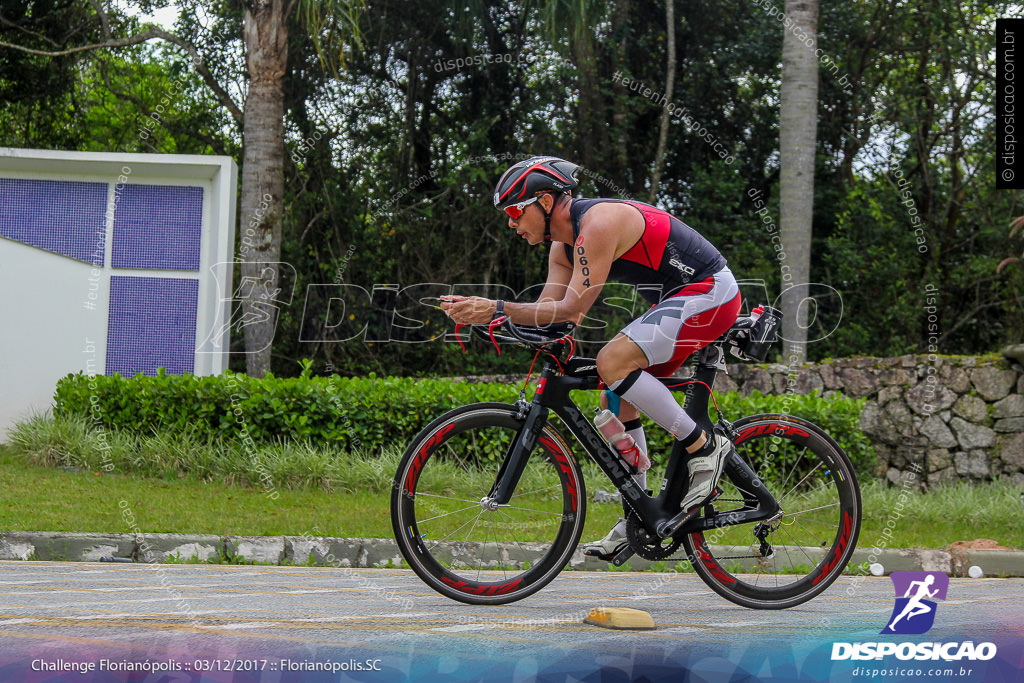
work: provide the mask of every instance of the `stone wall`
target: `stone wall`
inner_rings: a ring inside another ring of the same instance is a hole
[[[850,358],[792,368],[784,365],[729,365],[729,376],[715,386],[720,390],[737,390],[745,396],[756,390],[766,394],[782,395],[792,384],[792,392],[803,394],[818,388],[826,397],[837,392],[850,397],[867,399],[860,426],[871,441],[878,456],[877,475],[897,484],[905,470],[923,473],[922,483],[929,486],[956,479],[979,481],[1004,476],[1024,488],[1024,369],[1019,363],[998,356],[978,357],[905,356],[896,358]]]

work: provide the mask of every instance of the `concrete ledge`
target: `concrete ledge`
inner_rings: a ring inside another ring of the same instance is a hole
[[[168,534],[151,534],[132,537],[135,544],[134,551],[126,555],[118,555],[114,557],[130,557],[140,562],[156,563],[177,562],[206,562],[219,561],[223,554],[222,540],[220,536],[210,535]]]
[[[329,566],[350,567],[362,566],[358,564],[361,553],[363,539],[351,538],[288,536],[284,538],[285,544],[285,560],[293,564],[300,565],[308,564]]]
[[[285,537],[259,537],[243,536],[241,537],[227,537],[223,539],[224,555],[230,562],[253,562],[263,564],[281,564],[285,556]]]
[[[115,558],[154,563],[175,562],[219,562],[329,566],[358,568],[402,567],[402,558],[394,539],[288,536],[265,537],[174,534],[151,534],[147,535],[0,531],[0,560],[100,561]],[[894,571],[941,571],[953,576],[966,576],[970,566],[979,565],[987,576],[1024,576],[1024,550],[960,549],[956,550],[915,548],[875,550],[862,546],[854,551],[850,566],[881,564],[886,575]],[[493,566],[517,567],[536,562],[547,546],[535,543],[511,544],[500,549],[482,548],[476,543],[452,542],[445,544],[444,559],[457,564],[461,557],[474,562],[481,560]],[[644,571],[657,564],[656,570],[674,570],[678,562],[686,562],[685,554],[681,550],[672,557],[656,564],[634,556],[624,569]],[[568,569],[580,571],[608,571],[609,563],[585,556],[579,546],[568,562]],[[776,556],[780,562],[788,556],[803,560],[810,557],[820,560],[821,548],[799,548],[788,552],[780,548]]]
[[[41,533],[37,532],[8,532],[0,535],[0,559],[31,559],[47,561],[67,560],[72,561],[97,561],[106,556],[131,557],[134,546],[134,536],[129,534],[101,534],[58,532]]]

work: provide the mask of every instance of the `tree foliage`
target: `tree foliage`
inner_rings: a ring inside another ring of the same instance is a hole
[[[295,268],[293,303],[282,310],[272,353],[275,374],[293,374],[304,356],[344,374],[461,374],[521,370],[524,358],[474,343],[466,356],[454,342],[396,343],[336,341],[358,321],[347,316],[380,316],[372,301],[353,297],[343,315],[318,284],[418,286],[397,298],[406,341],[429,339],[452,327],[438,311],[420,304],[452,284],[480,284],[480,291],[522,292],[545,278],[546,253],[514,239],[490,201],[496,175],[522,155],[557,154],[584,164],[583,195],[647,199],[651,187],[666,78],[666,5],[648,0],[572,3],[561,0],[365,1],[360,10],[321,21],[290,15],[284,118],[286,141],[282,259]],[[988,352],[1024,335],[1024,269],[995,267],[1020,249],[1005,236],[1007,223],[1024,212],[1019,193],[994,190],[993,68],[989,44],[995,17],[1015,14],[1013,4],[986,0],[869,0],[853,3],[822,3],[819,25],[820,71],[811,280],[833,288],[818,287],[809,358],[922,352],[932,342],[924,286],[938,287],[938,350],[944,353]],[[719,245],[740,280],[764,282],[763,296],[744,286],[750,304],[771,303],[780,292],[779,262],[749,193],[761,190],[771,218],[778,225],[778,116],[783,26],[768,10],[783,3],[699,0],[674,5],[676,64],[673,109],[656,201]],[[190,55],[173,44],[47,58],[0,47],[0,145],[92,150],[230,154],[242,163],[241,126],[192,68]],[[247,88],[240,2],[183,3],[174,31],[195,45],[213,76],[241,103]],[[102,40],[104,27],[92,1],[4,4],[0,41],[51,50]],[[182,76],[190,85],[148,140],[136,133],[166,83]],[[122,36],[140,27],[138,2],[106,13],[111,33]],[[592,339],[609,338],[628,313],[603,305],[609,328],[587,332]],[[359,42],[340,46],[330,39],[346,20],[358,24]],[[327,322],[345,322],[329,334],[303,335]]]

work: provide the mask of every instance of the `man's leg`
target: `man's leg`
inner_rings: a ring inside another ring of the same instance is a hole
[[[715,340],[731,326],[739,312],[741,300],[737,285],[730,271],[726,268],[707,279],[687,286],[631,323],[602,350],[597,359],[599,374],[615,393],[631,403],[676,437],[688,455],[687,465],[690,476],[689,489],[683,501],[684,510],[699,505],[712,495],[731,445],[724,436],[705,433],[681,407],[670,390],[656,378],[671,375],[693,353]]]
[[[677,402],[669,389],[651,375],[644,373],[654,384],[647,384],[649,395],[643,395],[645,406],[637,406],[632,403],[638,392],[632,391],[621,403],[620,418],[642,450],[647,453],[645,437],[639,419],[639,408],[657,423],[678,437],[680,431],[692,436],[684,446],[689,453],[699,455],[708,443],[708,437],[685,412]],[[641,372],[649,365],[644,353],[629,337],[619,334],[597,355],[598,370],[607,385],[614,389],[622,384],[622,380],[632,372]],[[604,539],[583,545],[585,554],[609,560],[626,544],[625,520],[621,518]],[[632,476],[643,491],[647,489],[646,472]],[[607,407],[607,398],[602,393],[601,406]]]
[[[600,351],[597,357],[598,372],[607,386],[631,405],[645,414],[680,440],[688,440],[687,448],[688,452],[695,452],[706,442],[706,437],[678,403],[670,390],[655,377],[643,370],[650,365],[644,352],[630,337],[620,333]]]
[[[601,350],[597,357],[598,373],[612,391],[674,435],[688,454],[689,489],[683,501],[684,510],[698,505],[712,495],[731,445],[725,436],[706,434],[681,407],[670,390],[658,380],[656,376],[670,376],[690,354],[716,339],[735,321],[740,305],[739,291],[731,272],[726,268],[703,281],[688,286],[669,299],[658,304],[628,326]],[[584,546],[605,551],[618,540],[617,530],[622,526],[622,542],[625,542],[624,526],[621,521],[602,541]],[[600,556],[601,552],[587,552]]]

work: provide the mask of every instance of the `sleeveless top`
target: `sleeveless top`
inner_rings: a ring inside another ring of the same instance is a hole
[[[703,281],[726,266],[726,260],[714,246],[695,230],[665,211],[641,202],[594,198],[573,200],[570,210],[570,218],[573,229],[573,243],[579,237],[581,220],[588,210],[599,203],[610,202],[629,204],[641,212],[645,221],[644,232],[638,241],[624,254],[612,262],[608,279],[628,284],[649,286],[638,290],[641,296],[653,304],[670,297],[687,284]],[[565,250],[570,263],[574,263],[575,245],[565,244]]]

